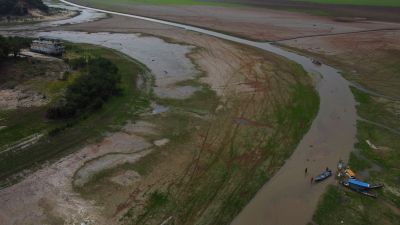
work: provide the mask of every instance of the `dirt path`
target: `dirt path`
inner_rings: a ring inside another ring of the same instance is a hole
[[[310,130],[305,136],[294,153],[284,166],[259,192],[234,221],[233,224],[305,224],[309,222],[315,209],[319,198],[328,184],[333,182],[333,180],[317,185],[310,185],[310,177],[304,177],[304,169],[308,167],[310,175],[315,175],[324,170],[326,166],[333,167],[339,158],[346,159],[354,144],[356,131],[355,125],[356,119],[355,101],[349,88],[348,82],[334,69],[328,66],[314,66],[309,59],[283,50],[265,43],[254,42],[200,28],[144,17],[109,11],[93,9],[98,11],[162,24],[202,33],[262,49],[283,56],[300,64],[309,72],[320,73],[322,77],[317,83],[317,87],[321,100],[320,110]]]

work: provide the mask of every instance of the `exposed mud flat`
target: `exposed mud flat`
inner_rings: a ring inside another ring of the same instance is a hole
[[[208,75],[200,80],[210,85],[213,90],[226,101],[232,96],[242,96],[244,99],[245,93],[254,93],[257,89],[257,79],[267,79],[262,77],[268,74],[274,74],[263,62],[267,63],[258,50],[253,50],[228,42],[221,41],[220,39],[213,37],[173,28],[168,29],[158,29],[159,25],[143,21],[137,21],[133,24],[125,22],[126,18],[116,16],[111,19],[93,22],[94,23],[76,25],[66,28],[69,29],[87,30],[94,31],[100,28],[115,32],[120,32],[124,30],[132,30],[160,36],[170,39],[177,40],[184,40],[188,44],[199,46],[200,50],[190,56],[196,62],[200,69],[206,72]],[[247,44],[279,54],[286,56],[286,53],[267,44],[251,42],[252,41],[241,40],[231,37],[232,40]],[[281,81],[273,75],[271,76],[268,87],[268,93],[280,93]],[[301,58],[299,62],[297,57],[289,54],[289,58],[298,62],[307,67],[311,71],[320,71],[307,58]],[[343,85],[338,74],[332,71],[333,74],[327,75],[329,81],[323,81],[331,84]],[[310,204],[315,205],[319,195],[323,193],[323,187],[320,187],[312,196],[313,202]],[[295,216],[302,216],[302,220],[307,221],[312,214],[313,207],[310,207],[310,211],[305,215],[298,214]],[[263,221],[266,219],[257,210],[255,214],[250,214],[249,218],[261,216],[257,221]],[[307,160],[302,158],[293,160],[297,162],[296,167],[303,167],[303,163]],[[351,95],[347,96],[350,90],[345,90],[344,94],[351,105],[352,101]],[[348,140],[350,144],[354,141],[351,133]],[[284,216],[273,209],[272,213]],[[325,112],[331,110],[330,106],[324,105],[329,108],[323,111]],[[259,206],[260,211],[266,208],[264,206]],[[320,156],[325,160],[328,155]],[[349,133],[354,132],[350,128]],[[227,36],[221,35],[224,39]],[[244,222],[249,223],[250,219]],[[324,69],[320,72],[326,72]],[[348,88],[345,84],[344,88]],[[324,91],[324,95],[328,93]],[[350,114],[354,112],[350,110]],[[347,124],[347,121],[342,122]]]
[[[110,181],[116,184],[123,186],[129,186],[136,182],[138,182],[140,179],[140,174],[134,171],[130,170],[131,171],[126,171],[123,173],[117,176],[110,178]]]
[[[144,152],[134,155],[133,154],[152,145],[134,134],[148,135],[156,132],[153,125],[146,122],[138,122],[137,125],[133,124],[126,125],[125,129],[130,131],[131,135],[124,132],[119,132],[109,135],[100,143],[87,146],[76,153],[61,159],[53,164],[34,173],[19,183],[0,191],[0,218],[1,224],[19,225],[20,224],[53,224],[57,221],[62,221],[63,224],[80,224],[85,221],[92,225],[102,224],[106,225],[108,224],[99,212],[100,210],[95,206],[93,202],[89,202],[81,198],[73,189],[72,182],[76,172],[81,179],[89,178],[98,172],[120,162],[132,159],[135,160],[146,152]],[[132,158],[126,158],[122,159],[117,154],[132,154]]]
[[[0,110],[10,110],[20,108],[38,107],[41,106],[46,105],[49,101],[49,99],[46,99],[44,95],[41,95],[41,94],[34,91],[26,90],[16,87],[18,88],[0,90]]]
[[[316,16],[298,12],[268,9],[264,7],[247,7],[243,6],[239,7],[203,6],[175,6],[161,5],[123,4],[113,3],[113,9],[121,12],[144,16],[198,26],[235,34],[244,37],[262,41],[266,40],[271,41],[286,39],[302,36],[339,33],[346,32],[353,32],[371,29],[379,29],[393,27],[392,23],[375,23],[372,21],[358,21],[342,23],[334,20],[328,17]],[[70,2],[81,3],[88,3],[84,0],[73,0]],[[247,0],[245,4],[251,4]]]
[[[155,84],[154,91],[157,96],[161,98],[173,98],[180,99],[187,98],[197,90],[197,88],[188,86],[183,87],[175,85],[178,82],[194,78],[197,74],[193,64],[186,56],[190,52],[193,47],[191,46],[168,43],[156,37],[141,36],[137,34],[100,33],[71,32],[65,31],[55,31],[53,32],[42,32],[37,35],[45,35],[59,38],[72,42],[93,44],[102,46],[116,50],[136,59],[146,65],[155,76]]]
[[[270,70],[266,67],[263,68],[258,65],[264,60],[262,54],[250,48],[244,47],[231,42],[227,42],[215,37],[173,27],[141,20],[131,19],[120,16],[112,16],[111,18],[88,23],[65,26],[61,29],[75,31],[86,31],[92,34],[101,31],[105,31],[113,33],[122,33],[131,32],[160,37],[168,41],[180,43],[191,46],[197,46],[197,49],[192,47],[193,53],[186,55],[197,64],[198,69],[207,75],[200,78],[201,81],[209,85],[218,95],[224,98],[224,96],[239,92],[245,92],[253,89],[248,84],[251,77],[258,73],[266,73]],[[192,74],[192,79],[200,72],[196,71],[196,74]],[[147,66],[151,68],[156,61]],[[270,88],[280,88],[272,85]],[[163,76],[163,70],[159,71]],[[191,79],[187,75],[185,79]]]
[[[142,157],[150,153],[150,150],[146,151],[143,151],[139,153],[129,154],[120,154],[122,153],[106,155],[86,163],[83,167],[79,169],[75,175],[74,180],[74,186],[78,187],[82,187],[92,179],[95,175],[101,171],[105,171],[128,163],[132,164],[138,161]]]

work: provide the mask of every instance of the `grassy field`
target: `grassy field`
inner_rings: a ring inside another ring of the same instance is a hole
[[[362,5],[381,6],[392,6],[399,7],[400,5],[400,1],[396,0],[295,0],[297,1],[312,2],[316,3],[329,4],[336,4],[355,5]]]
[[[122,125],[129,119],[135,119],[137,114],[148,106],[148,96],[140,92],[136,87],[136,80],[139,74],[143,74],[146,70],[144,66],[126,57],[111,50],[85,45],[67,45],[67,58],[72,58],[83,54],[106,57],[116,64],[122,77],[121,87],[123,91],[122,95],[111,99],[104,105],[102,109],[89,115],[84,115],[76,119],[61,121],[51,121],[46,119],[44,115],[47,107],[32,108],[7,111],[0,112],[0,115],[7,128],[0,130],[0,138],[3,149],[3,152],[0,151],[0,176],[3,182],[0,185],[7,185],[7,180],[3,179],[4,178],[23,169],[29,168],[30,166],[37,165],[44,161],[52,159],[57,156],[61,156],[69,153],[88,142],[94,141],[106,132],[114,129],[118,129],[118,125]],[[20,139],[38,133],[45,135],[38,143],[23,149],[4,152],[7,144],[11,144]],[[50,86],[46,87],[52,90],[55,86]],[[55,85],[60,88],[65,85]]]

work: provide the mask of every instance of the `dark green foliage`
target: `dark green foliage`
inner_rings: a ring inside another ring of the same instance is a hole
[[[5,58],[9,56],[11,54],[13,54],[14,57],[17,57],[19,55],[20,51],[22,48],[26,48],[30,46],[31,40],[27,38],[17,37],[6,37],[0,36],[0,58]]]
[[[41,1],[43,0],[0,0],[0,16],[5,15],[15,15],[22,16],[27,14],[29,9],[38,9],[46,12],[48,11],[48,7]]]
[[[362,171],[367,169],[371,167],[371,163],[362,157],[357,155],[356,153],[352,152],[350,156],[349,163],[350,167],[356,171]]]
[[[75,62],[73,67],[83,69],[83,75],[79,77],[68,87],[64,98],[60,100],[47,111],[47,117],[50,119],[64,119],[74,117],[79,114],[83,114],[88,111],[94,111],[100,109],[105,101],[112,96],[119,94],[120,90],[118,85],[121,78],[115,65],[110,61],[104,58],[87,59],[81,58],[70,62]]]
[[[80,58],[72,59],[67,62],[71,68],[71,69],[76,70],[84,67],[85,65],[86,67],[86,62],[87,60],[85,58],[81,57]]]

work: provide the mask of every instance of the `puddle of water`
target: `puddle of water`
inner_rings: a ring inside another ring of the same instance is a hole
[[[159,97],[164,98],[170,98],[183,99],[188,97],[198,90],[196,87],[186,86],[175,86],[174,84],[178,82],[194,78],[197,72],[194,66],[186,56],[194,47],[167,43],[161,39],[154,37],[145,37],[135,34],[103,33],[69,32],[71,31],[52,31],[50,32],[38,32],[35,36],[49,36],[58,38],[75,43],[84,43],[98,45],[116,50],[136,59],[147,66],[155,76],[156,80],[156,85],[153,92]]]

